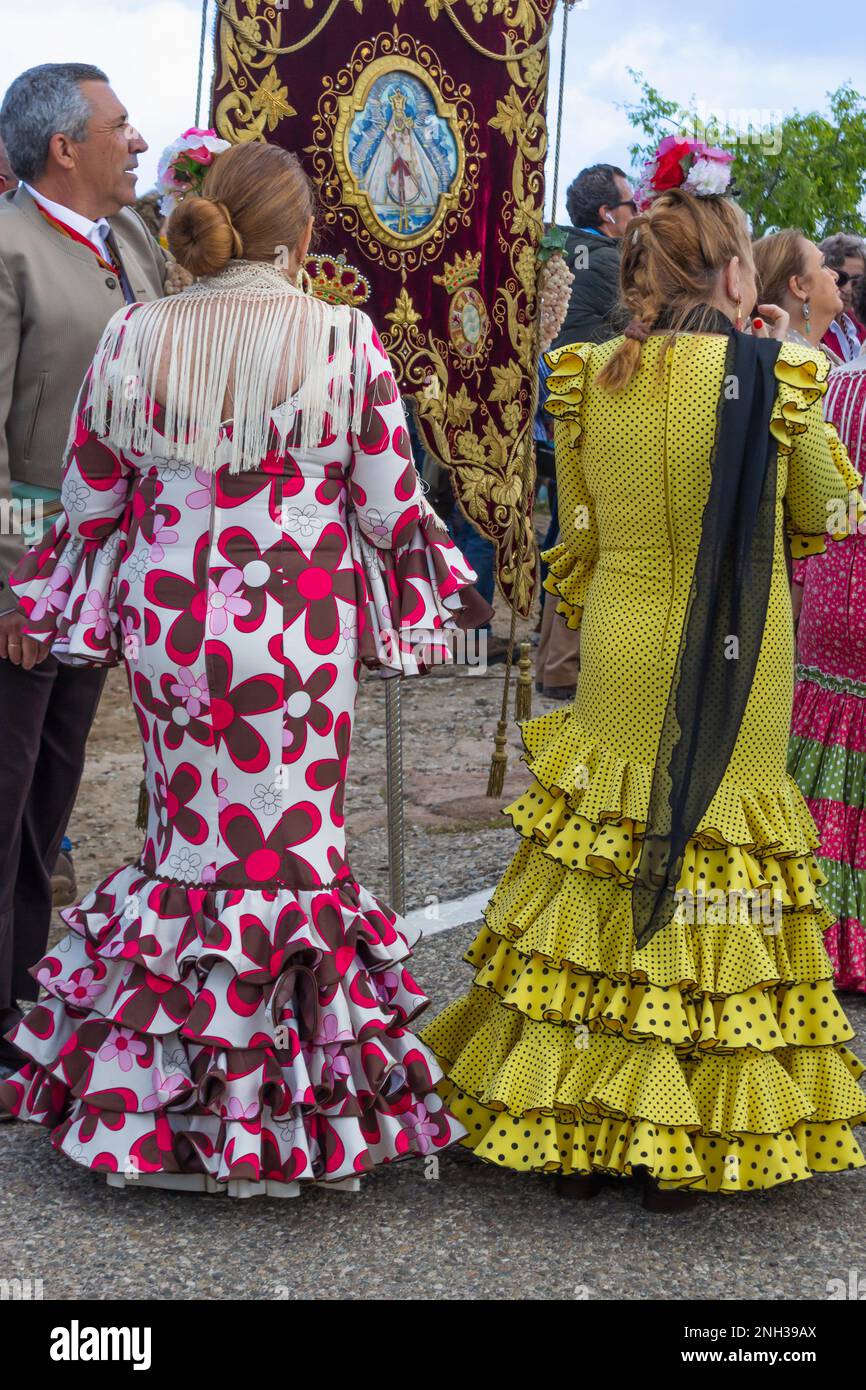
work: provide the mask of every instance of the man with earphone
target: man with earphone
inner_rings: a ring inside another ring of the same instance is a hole
[[[619,240],[636,212],[632,188],[623,170],[610,164],[598,164],[582,170],[572,182],[567,192],[566,205],[572,226],[567,230],[566,257],[574,275],[569,308],[555,346],[581,341],[602,342],[621,332],[630,316],[618,309],[619,273]]]

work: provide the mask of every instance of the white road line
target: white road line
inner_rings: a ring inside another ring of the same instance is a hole
[[[481,920],[484,908],[490,900],[495,884],[459,899],[446,901],[431,901],[428,905],[414,910],[405,915],[404,919],[410,927],[420,930],[424,937],[429,937],[461,925]]]

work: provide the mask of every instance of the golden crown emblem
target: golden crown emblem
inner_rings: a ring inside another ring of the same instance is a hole
[[[369,299],[371,292],[370,282],[361,272],[347,262],[343,254],[335,257],[323,255],[309,256],[304,263],[310,278],[310,292],[315,296],[331,304],[342,304],[359,307]]]
[[[481,252],[473,253],[467,253],[465,257],[457,256],[453,262],[445,264],[442,274],[433,277],[435,283],[443,285],[449,293],[454,294],[462,287],[470,285],[480,275]]]

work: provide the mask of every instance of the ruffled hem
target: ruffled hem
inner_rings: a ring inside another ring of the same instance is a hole
[[[538,781],[505,810],[524,840],[485,911],[486,925],[465,958],[477,969],[475,984],[493,991],[507,1007],[531,1019],[606,1029],[637,1042],[651,1037],[694,1050],[774,1049],[842,1041],[854,1036],[828,985],[833,970],[821,938],[833,920],[817,890],[825,882],[808,843],[816,838],[802,799],[757,805],[762,818],[756,825],[756,802],[739,802],[748,838],[775,840],[775,853],[732,844],[705,830],[687,844],[677,890],[678,910],[668,928],[638,950],[634,942],[631,902],[644,825],[621,814],[623,805],[637,805],[646,783],[634,765],[592,750],[580,738],[586,777],[570,782],[575,799],[593,798],[598,820],[572,811],[559,784],[549,790]],[[556,766],[573,767],[574,754],[560,746],[574,732],[570,715],[557,712],[524,726],[528,762],[553,777]],[[534,742],[539,724],[547,729]]]
[[[828,855],[819,856],[817,861],[825,880],[821,890],[821,896],[833,918],[866,923],[866,870],[856,868],[845,858],[831,857],[837,855],[841,846],[833,843],[834,837],[828,833],[827,838]],[[815,808],[817,815],[825,808],[826,803],[818,803]],[[848,842],[842,852],[847,853]]]
[[[639,1120],[582,1119],[577,1115],[528,1113],[518,1118],[491,1109],[446,1082],[438,1087],[451,1111],[470,1132],[460,1142],[482,1160],[511,1170],[581,1176],[595,1172],[625,1178],[645,1169],[666,1190],[681,1188],[728,1193],[765,1189],[808,1178],[815,1174],[862,1167],[866,1161],[847,1123],[821,1125],[802,1121],[776,1136],[735,1135],[722,1139]]]
[[[24,556],[10,577],[10,584],[27,619],[25,632],[52,647],[52,655],[65,664],[106,666],[117,665],[121,659],[122,645],[120,621],[116,606],[117,571],[123,538],[118,530],[103,540],[86,540],[70,535],[68,518],[64,515],[43,538],[41,542]]]
[[[825,779],[845,774],[847,757],[861,760],[854,763],[859,791],[866,793],[866,684],[827,675],[813,668],[797,665],[792,718],[792,737],[795,741],[789,757],[789,772],[796,776],[804,795],[812,794],[821,783],[811,779],[804,784],[800,781],[800,765],[805,764],[802,775],[809,777],[811,764],[812,777],[821,772]],[[825,791],[817,794],[833,794]]]
[[[727,911],[739,906],[739,915],[746,921],[756,912],[777,906],[781,911],[824,910],[816,888],[825,881],[810,850],[798,854],[783,850],[778,857],[766,852],[753,853],[738,845],[720,844],[715,836],[698,837],[687,843],[677,891],[692,904],[704,899],[706,914],[712,912],[714,900]],[[643,824],[626,818],[597,822],[570,811],[564,795],[556,796],[537,781],[503,811],[521,835],[542,845],[546,855],[569,868],[615,878],[623,887],[633,886],[642,847]]]
[[[54,1144],[86,1166],[118,1172],[204,1172],[219,1182],[246,1177],[253,1181],[335,1180],[408,1154],[429,1152],[452,1144],[460,1131],[431,1092],[441,1073],[431,1055],[403,1026],[428,1004],[403,963],[410,949],[394,914],[348,877],[321,890],[261,892],[167,883],[128,865],[63,914],[72,930],[32,972],[48,992],[10,1035],[31,1060],[0,1086],[0,1106],[52,1129]]]
[[[203,1174],[218,1182],[241,1181],[301,1182],[340,1181],[404,1158],[432,1154],[455,1142],[465,1130],[448,1112],[434,1089],[423,1100],[402,1098],[399,1093],[368,1109],[361,1119],[343,1116],[275,1114],[267,1107],[256,1119],[223,1119],[209,1111],[193,1108],[119,1114],[79,1103],[69,1112],[68,1090],[30,1062],[14,1077],[0,1085],[0,1103],[19,1117],[50,1128],[53,1147],[92,1171],[122,1173],[133,1179],[142,1173]],[[442,1076],[437,1067],[432,1068],[431,1079]]]
[[[448,1078],[436,1088],[468,1132],[463,1142],[481,1155],[510,1168],[586,1172],[599,1168],[625,1173],[640,1161],[656,1176],[675,1185],[719,1186],[707,1160],[711,1142],[721,1150],[751,1136],[747,1164],[759,1150],[772,1160],[772,1144],[781,1141],[790,1161],[792,1141],[802,1151],[805,1138],[815,1141],[802,1157],[800,1176],[866,1163],[849,1127],[866,1121],[866,1099],[856,1082],[866,1069],[844,1045],[783,1048],[768,1054],[750,1048],[732,1052],[681,1056],[666,1042],[654,1038],[640,1044],[620,1037],[536,1021],[505,1008],[497,997],[475,988],[425,1028],[422,1037],[441,1059]],[[788,1179],[771,1173],[753,1177],[752,1186],[771,1186]],[[749,1169],[731,1175],[730,1190],[749,1186]],[[561,1130],[588,1127],[594,1132],[569,1142]],[[605,1159],[598,1159],[598,1138],[603,1140]],[[630,1147],[638,1139],[640,1160]],[[471,1113],[476,1103],[485,1113]],[[644,1142],[653,1134],[652,1149]]]
[[[833,966],[836,985],[838,989],[859,993],[866,993],[866,927],[861,919],[852,919],[843,916],[825,933],[824,944]]]
[[[866,1121],[866,1097],[856,1082],[866,1069],[844,1044],[789,1047],[766,1053],[749,1047],[729,1052],[679,1053],[667,1041],[653,1038],[638,1043],[612,1034],[531,1019],[505,1007],[496,995],[475,987],[451,1005],[422,1031],[421,1038],[437,1055],[451,1082],[492,1108],[518,1116],[533,1111],[578,1110],[695,1129],[714,1134],[777,1133],[801,1119],[858,1124]]]
[[[243,985],[269,991],[298,962],[316,969],[317,979],[332,986],[354,962],[374,974],[405,959],[415,941],[398,928],[396,915],[346,873],[322,888],[294,890],[288,887],[261,890],[198,884],[151,875],[140,865],[126,865],[111,874],[78,904],[63,909],[60,915],[73,932],[34,968],[34,977],[47,988],[57,979],[67,978],[69,953],[80,948],[91,951],[104,967],[137,968],[166,983],[189,983],[193,992],[204,975],[221,964]],[[130,1021],[136,1026],[153,1023],[146,1011]],[[106,997],[105,985],[97,994]]]
[[[789,1046],[816,1046],[849,1041],[855,1034],[836,1002],[829,979],[778,986],[773,982],[757,983],[741,991],[719,995],[679,985],[660,986],[648,981],[595,975],[570,961],[553,962],[527,952],[483,929],[464,958],[476,968],[475,985],[495,993],[503,1005],[534,1021],[561,1023],[595,1032],[606,1031],[638,1043],[655,1038],[682,1050],[731,1052],[751,1048],[765,1053]]]
[[[354,511],[349,512],[348,524],[351,552],[358,584],[359,655],[364,665],[385,675],[424,675],[436,666],[450,663],[453,659],[448,633],[483,625],[493,616],[493,610],[474,587],[477,576],[452,541],[433,509],[423,498],[420,522],[409,541],[392,549],[382,549],[370,543],[361,532]]]
[[[546,793],[553,799],[542,815],[565,825],[569,811],[598,826],[633,823],[634,834],[643,832],[652,779],[652,765],[627,759],[602,745],[582,727],[573,709],[556,710],[521,724],[525,761],[539,785],[529,790]],[[706,848],[736,847],[746,853],[763,858],[809,855],[819,843],[806,804],[795,782],[788,776],[776,791],[765,791],[723,780],[700,823],[694,840]],[[521,815],[530,803],[519,797],[513,805]]]
[[[546,856],[540,845],[525,840],[514,856],[484,913],[487,929],[502,939],[518,945],[521,952],[554,967],[571,966],[579,972],[624,982],[632,981],[722,998],[754,989],[831,978],[831,966],[823,945],[823,932],[833,921],[830,913],[780,913],[765,920],[762,910],[729,923],[717,920],[709,913],[690,922],[679,916],[641,948],[636,947],[632,923],[630,891],[611,878],[568,870]]]

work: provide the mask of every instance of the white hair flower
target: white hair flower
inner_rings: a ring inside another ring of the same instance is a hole
[[[698,157],[693,163],[682,187],[698,196],[710,196],[724,194],[731,180],[731,164],[715,159]]]

